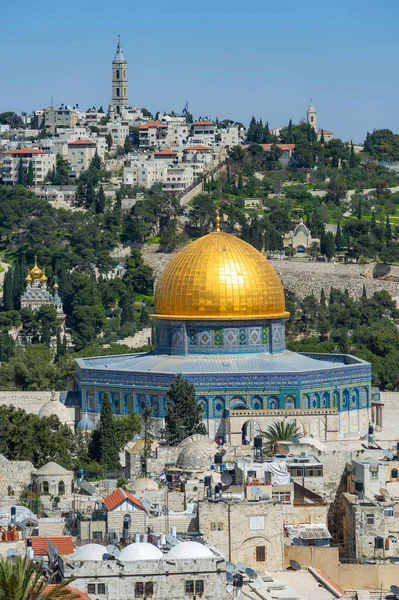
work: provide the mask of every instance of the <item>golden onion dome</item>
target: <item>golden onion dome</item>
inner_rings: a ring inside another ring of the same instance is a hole
[[[216,231],[193,242],[178,253],[169,263],[160,276],[155,290],[154,307],[154,318],[193,320],[274,319],[288,317],[289,313],[285,312],[285,298],[282,284],[275,270],[266,258],[252,246],[244,241],[231,235]]]
[[[59,286],[57,282],[55,282],[53,286],[53,289],[58,290],[59,288]]]
[[[29,272],[32,279],[40,279],[43,275],[43,271],[38,267],[37,262],[37,258],[35,255],[35,264],[33,268]]]
[[[26,278],[25,279],[26,282],[28,283],[32,282],[32,276],[31,278],[29,270],[28,268],[28,273]]]

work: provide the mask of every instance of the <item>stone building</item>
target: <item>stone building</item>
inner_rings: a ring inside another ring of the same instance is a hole
[[[318,140],[320,141],[322,134],[326,143],[330,141],[334,136],[333,132],[326,129],[317,129],[317,112],[313,103],[311,99],[307,112],[307,123],[316,131]]]
[[[73,472],[66,469],[54,462],[49,462],[37,470],[32,472],[32,482],[31,484],[32,490],[40,493],[40,499],[45,509],[49,510],[54,509],[58,509],[66,511],[71,510],[73,502],[73,482],[74,476]]]
[[[107,526],[108,534],[114,533],[116,540],[121,538],[128,539],[137,533],[145,533],[147,529],[147,519],[146,510],[140,500],[139,500],[129,492],[121,488],[118,488],[103,500],[107,513]]]
[[[274,421],[285,419],[296,422],[298,428],[305,434],[321,440],[356,439],[365,434],[371,417],[371,364],[352,355],[290,352],[286,349],[284,320],[287,316],[283,287],[277,273],[262,254],[242,240],[220,231],[218,225],[215,231],[189,244],[170,261],[158,280],[155,292],[154,337],[154,351],[149,353],[77,359],[76,364],[76,390],[79,394],[82,417],[98,420],[104,393],[110,396],[114,414],[140,413],[149,404],[152,408],[152,416],[159,427],[163,427],[167,392],[176,374],[180,373],[194,385],[210,439],[222,438],[234,446],[240,446],[246,434],[252,442],[255,433]]]
[[[123,108],[128,106],[128,86],[127,63],[124,57],[120,41],[120,35],[118,35],[118,42],[115,57],[112,63],[112,97],[109,112],[111,120],[115,120],[121,116]]]
[[[41,185],[44,181],[48,173],[52,170],[55,165],[56,156],[46,152],[37,148],[19,148],[4,152],[3,156],[1,173],[3,181],[5,185],[17,185],[19,176],[19,170],[21,163],[25,175],[27,175],[30,163],[32,163],[33,171],[33,181],[34,185]]]
[[[53,390],[51,394],[51,399],[42,405],[38,413],[39,418],[41,418],[53,416],[57,416],[61,423],[69,426],[73,431],[75,423],[74,418],[70,411],[60,400],[59,395]]]
[[[197,542],[180,542],[167,551],[166,547],[161,549],[147,542],[137,542],[129,545],[122,550],[117,560],[104,560],[105,547],[95,544],[82,546],[64,560],[64,577],[74,577],[74,587],[87,594],[90,600],[101,598],[105,600],[130,600],[134,598],[151,598],[155,600],[193,600],[198,597],[207,600],[226,600],[230,597],[226,590],[226,566],[224,557],[208,547]]]
[[[285,248],[292,248],[294,252],[294,256],[301,257],[306,256],[313,244],[319,246],[321,241],[317,238],[312,238],[311,233],[308,227],[304,224],[302,218],[293,230],[284,235],[283,242]]]
[[[3,500],[8,497],[11,498],[18,498],[23,490],[24,491],[29,484],[31,479],[31,474],[34,469],[33,464],[28,461],[9,461],[4,455],[0,454],[0,495]]]

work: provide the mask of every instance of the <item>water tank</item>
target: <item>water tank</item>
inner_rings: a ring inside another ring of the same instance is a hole
[[[368,433],[369,435],[373,435],[374,428],[372,424],[370,424],[368,428]]]
[[[356,480],[355,483],[355,491],[358,492],[363,492],[363,488],[364,488],[362,480]]]
[[[16,506],[11,506],[11,524],[15,524],[16,520]]]
[[[399,478],[398,477],[398,470],[397,468],[393,468],[391,472],[391,477],[395,479]]]
[[[380,536],[376,536],[375,539],[375,546],[374,544],[375,549],[383,549],[384,547],[384,538]]]
[[[235,574],[233,577],[233,585],[240,588],[243,587],[243,575],[239,574]]]
[[[262,448],[262,445],[263,441],[261,436],[256,436],[254,439],[254,443],[255,449]]]
[[[223,458],[222,454],[218,453],[219,454],[215,454],[214,459],[215,464],[222,464],[223,460]]]

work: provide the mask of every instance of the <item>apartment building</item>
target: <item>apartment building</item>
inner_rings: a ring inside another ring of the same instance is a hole
[[[46,175],[54,168],[56,158],[55,154],[50,154],[40,149],[34,148],[21,148],[6,151],[3,155],[2,168],[2,177],[5,185],[16,185],[18,182],[20,166],[21,163],[25,177],[27,176],[30,162],[32,162],[33,170],[33,179],[34,185],[40,185],[44,182]]]
[[[70,163],[71,175],[78,178],[81,172],[88,169],[96,151],[97,146],[95,142],[87,139],[85,140],[79,140],[68,142],[68,159]]]

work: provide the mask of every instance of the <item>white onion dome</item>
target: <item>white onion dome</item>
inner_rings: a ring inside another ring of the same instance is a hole
[[[198,542],[189,541],[187,542],[181,542],[175,546],[167,553],[166,558],[175,559],[195,559],[210,558],[214,558],[214,555],[209,548]]]
[[[91,544],[86,544],[77,548],[71,556],[71,558],[75,560],[90,561],[98,561],[103,560],[103,556],[107,553],[105,546],[98,544],[93,543]]]
[[[72,419],[68,409],[57,397],[53,392],[51,400],[45,403],[40,409],[38,414],[39,418],[47,417],[51,417],[53,414],[59,418],[60,422],[69,425],[73,425],[73,419]]]
[[[163,554],[159,548],[150,543],[144,542],[135,542],[123,548],[120,554],[119,559],[121,561],[126,561],[158,560],[163,558]]]

